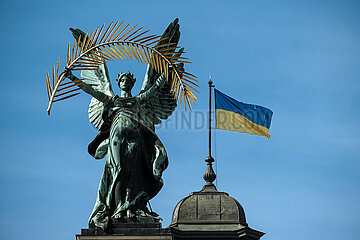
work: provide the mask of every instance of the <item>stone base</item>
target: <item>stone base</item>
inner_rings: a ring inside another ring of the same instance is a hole
[[[171,235],[167,236],[128,236],[116,235],[98,236],[83,236],[79,235],[75,238],[78,240],[137,240],[135,239],[142,240],[172,240],[172,236]]]
[[[165,240],[171,240],[172,238],[171,234],[169,229],[164,229],[161,227],[161,223],[112,223],[105,232],[104,230],[98,228],[94,228],[82,229],[80,235],[76,235],[76,240],[131,240],[135,239],[152,240],[158,239]]]
[[[189,240],[187,239],[196,240],[211,240],[209,239],[217,240],[221,240],[219,239],[226,240],[258,240],[265,234],[263,233],[255,230],[248,227],[244,227],[244,228],[237,231],[180,231],[176,229],[171,229],[173,237],[173,240]]]

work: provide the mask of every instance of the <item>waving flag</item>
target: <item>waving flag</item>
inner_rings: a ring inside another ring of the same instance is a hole
[[[256,105],[243,103],[236,100],[224,94],[216,89],[215,89],[215,108],[216,128],[219,129],[235,131],[258,135],[263,135],[269,139],[270,135],[268,134],[270,126],[273,113],[272,111],[264,107]]]

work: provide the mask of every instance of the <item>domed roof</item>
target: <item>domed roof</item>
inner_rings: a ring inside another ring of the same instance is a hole
[[[245,215],[243,208],[237,200],[231,197],[226,192],[218,192],[213,184],[203,186],[205,187],[199,192],[194,192],[180,201],[176,206],[174,210],[170,227],[183,231],[235,231],[247,227]]]

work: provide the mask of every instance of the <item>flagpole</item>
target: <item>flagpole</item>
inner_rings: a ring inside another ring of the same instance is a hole
[[[209,87],[209,126],[208,124],[209,128],[209,139],[208,137],[209,141],[209,157],[211,157],[211,99],[212,87],[214,87],[214,85],[212,85],[211,75],[209,75],[209,83],[208,81]]]
[[[208,124],[209,130],[209,154],[207,158],[206,157],[205,162],[207,162],[207,168],[203,176],[203,178],[206,182],[205,186],[204,186],[203,190],[207,189],[208,187],[212,187],[209,189],[216,190],[216,187],[214,186],[212,182],[216,179],[216,175],[214,171],[213,172],[212,164],[214,161],[213,157],[211,155],[211,98],[212,88],[215,87],[211,79],[211,74],[210,77],[208,84],[209,84],[209,126]]]

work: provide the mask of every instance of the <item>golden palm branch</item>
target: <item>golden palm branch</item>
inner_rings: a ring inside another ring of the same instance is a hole
[[[192,91],[199,92],[195,89],[198,88],[196,76],[184,71],[178,69],[174,66],[179,63],[189,63],[188,58],[180,57],[175,50],[181,47],[175,47],[174,43],[156,44],[162,41],[161,37],[156,35],[145,35],[149,31],[144,31],[136,25],[132,27],[128,24],[122,28],[123,22],[112,23],[105,29],[105,24],[98,28],[90,34],[86,33],[84,37],[75,39],[73,45],[68,44],[67,53],[67,64],[66,68],[73,71],[80,70],[94,70],[106,61],[119,60],[132,60],[151,65],[154,70],[160,74],[164,73],[168,82],[170,75],[172,80],[171,85],[171,91],[176,100],[184,103],[185,110],[187,106],[191,109],[191,102],[195,104],[196,98]],[[59,101],[75,96],[80,94],[78,85],[82,84],[81,79],[74,81],[67,80],[64,71],[59,76],[59,58],[57,64],[52,67],[52,79],[47,71],[46,79],[47,93],[49,100],[47,111],[49,115],[53,103]],[[172,70],[169,72],[170,66]]]

